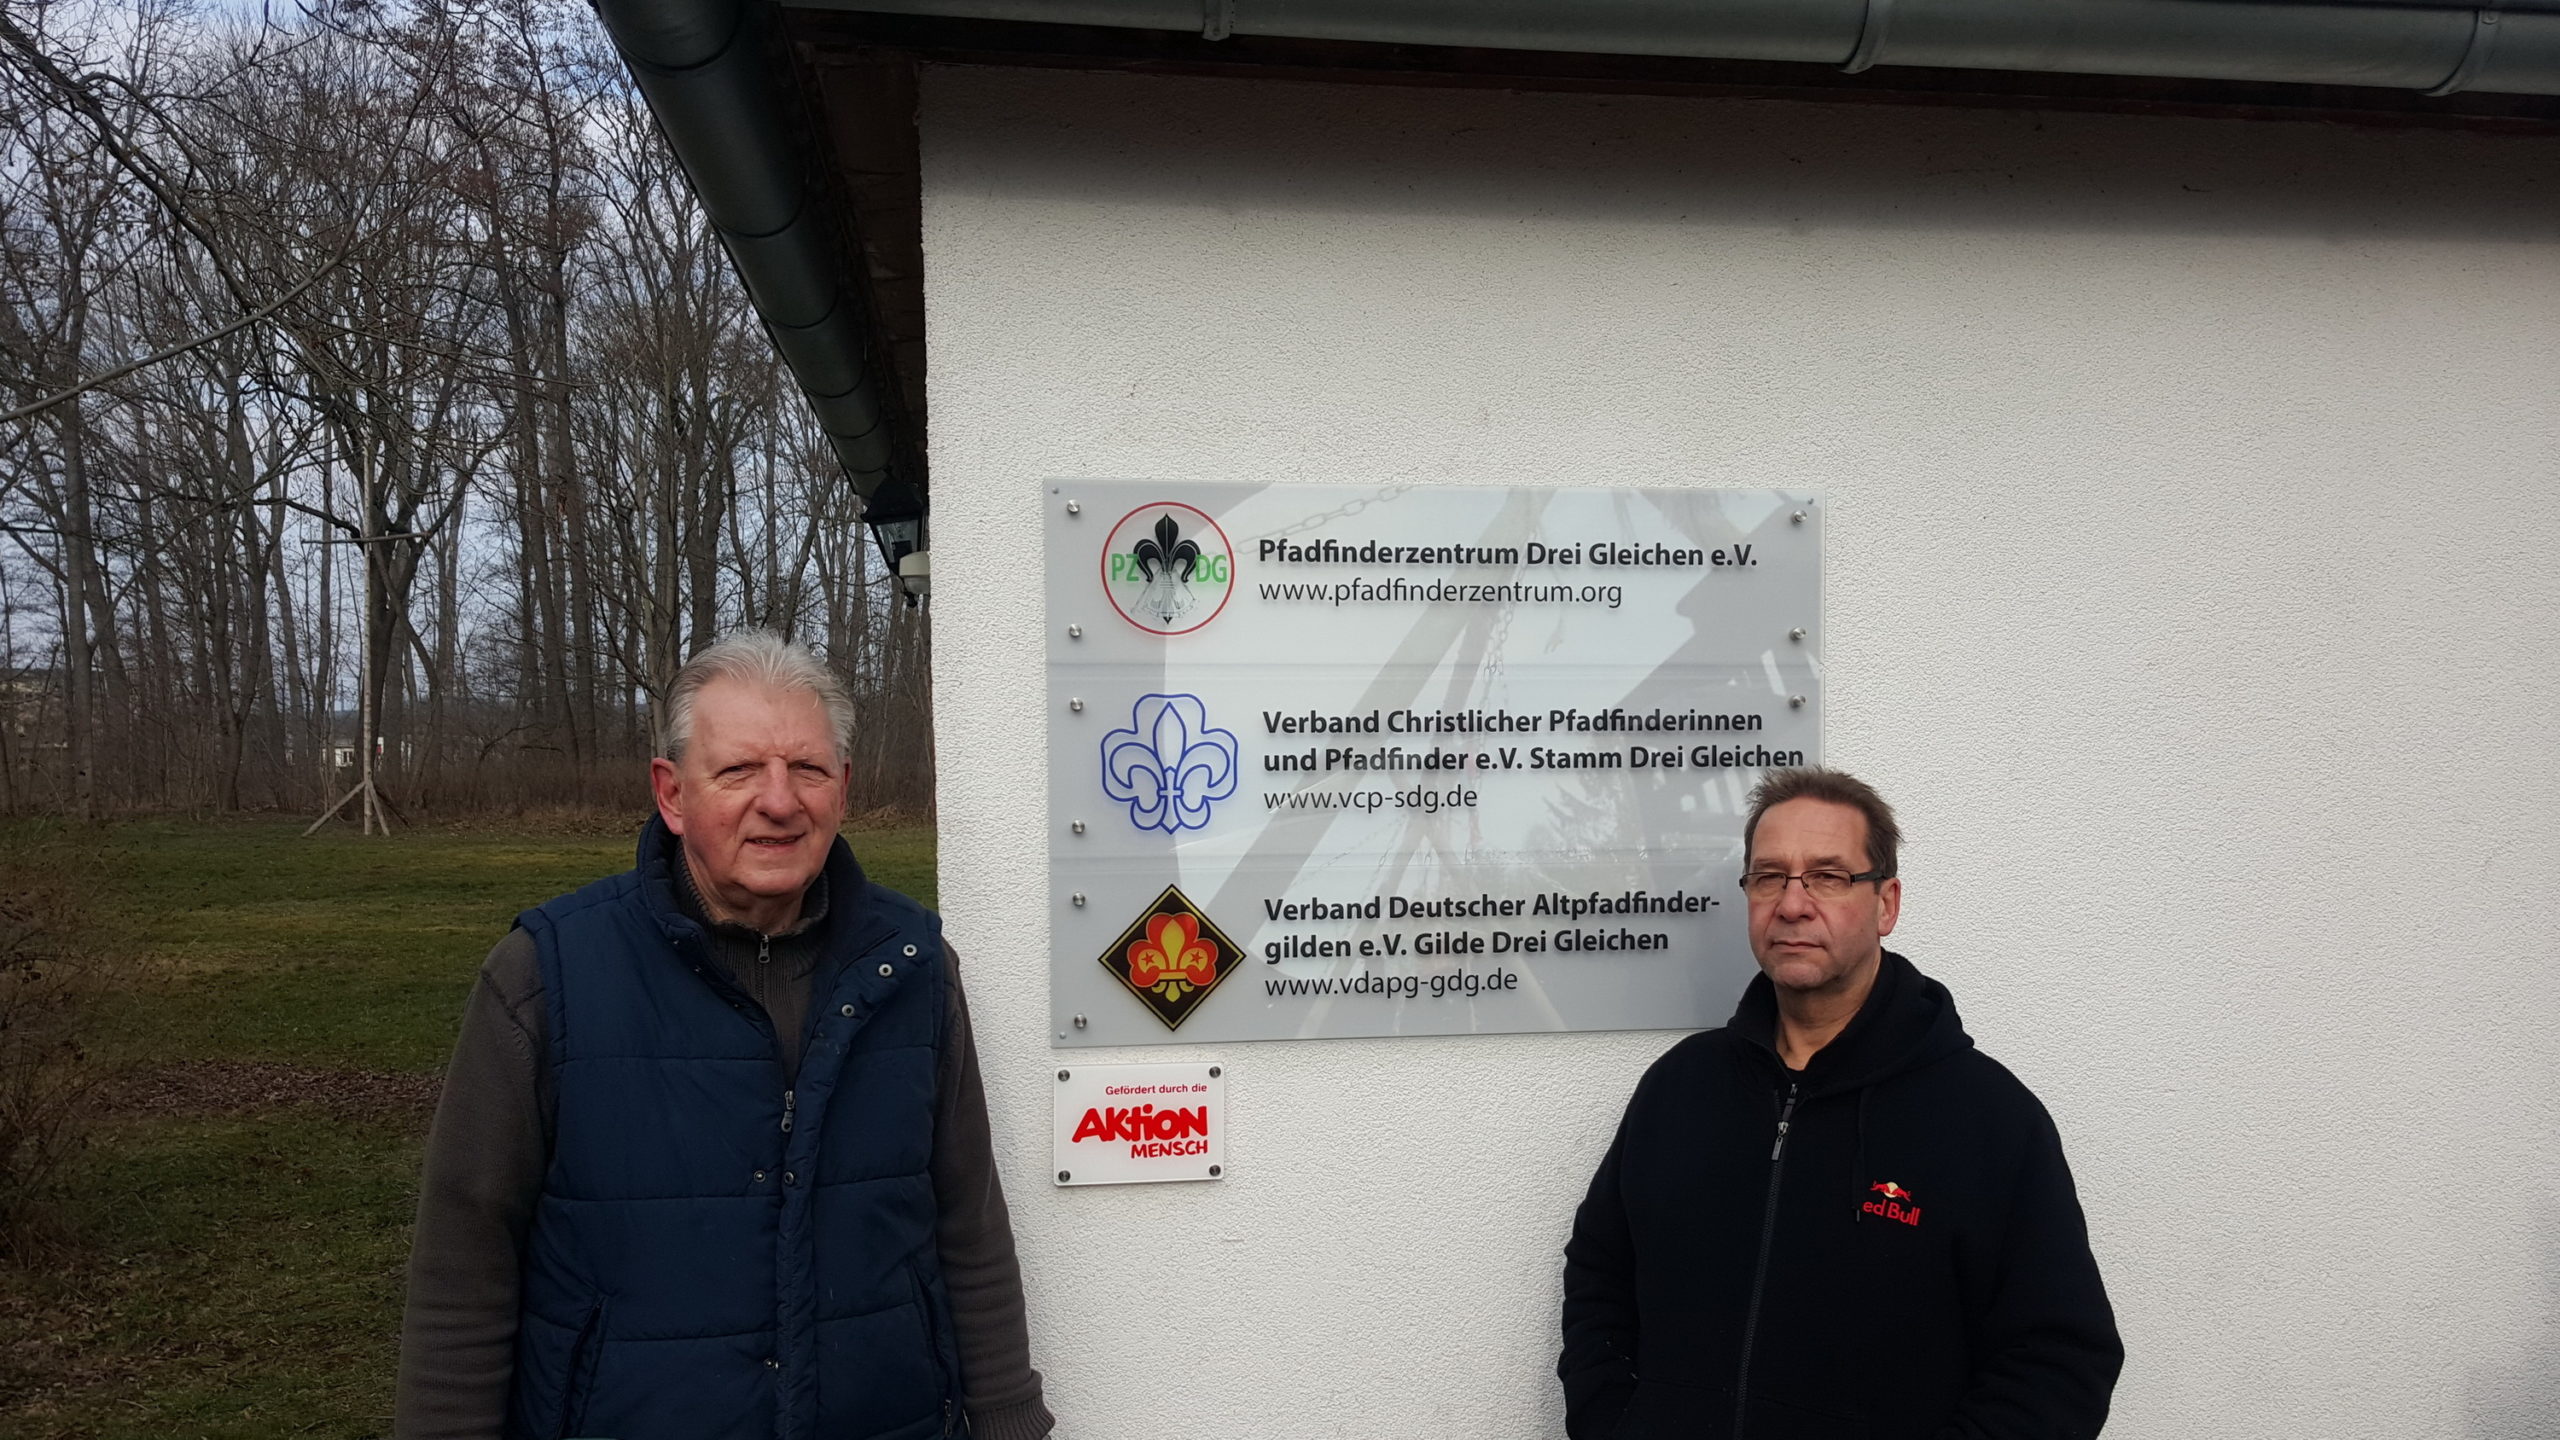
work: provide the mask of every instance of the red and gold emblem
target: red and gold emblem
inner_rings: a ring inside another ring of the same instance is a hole
[[[1099,958],[1101,963],[1171,1029],[1176,1029],[1240,960],[1240,950],[1176,887],[1170,886]]]

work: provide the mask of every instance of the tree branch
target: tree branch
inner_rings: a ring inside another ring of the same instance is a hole
[[[0,423],[12,423],[24,420],[143,369],[177,357],[262,322],[310,290],[348,258],[352,249],[351,244],[291,289],[253,311],[218,328],[174,344],[1,415]]]

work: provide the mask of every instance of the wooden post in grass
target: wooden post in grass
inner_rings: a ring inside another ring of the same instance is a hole
[[[303,833],[308,838],[351,802],[359,800],[361,834],[370,835],[378,824],[382,834],[389,835],[392,810],[381,795],[375,782],[376,720],[373,703],[373,651],[370,616],[363,615],[358,626],[360,648],[359,707],[359,776],[356,785],[327,808]],[[351,544],[363,547],[379,543],[415,538],[406,532],[376,536],[360,534],[352,538],[311,540],[304,543],[324,545]],[[363,548],[368,583],[363,593],[369,598],[373,550]],[[370,526],[370,511],[360,508],[359,527]]]

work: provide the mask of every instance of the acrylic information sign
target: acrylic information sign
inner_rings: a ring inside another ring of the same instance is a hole
[[[1217,1180],[1224,1176],[1226,1114],[1223,1065],[1199,1064],[1065,1065],[1056,1070],[1053,1097],[1053,1182],[1059,1186]]]
[[[1764,769],[1820,760],[1821,510],[1814,496],[1765,490],[1269,486],[1082,480],[1054,482],[1045,497],[1052,1010],[1059,1045],[1690,1027],[1720,1023],[1750,970],[1738,879],[1744,794]]]

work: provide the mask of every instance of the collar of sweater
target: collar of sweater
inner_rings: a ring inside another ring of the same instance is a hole
[[[1808,1098],[1859,1089],[1973,1047],[1946,987],[1918,971],[1906,958],[1884,950],[1874,988],[1850,1024],[1810,1058],[1799,1077]],[[1727,1026],[1750,1045],[1750,1052],[1781,1073],[1787,1073],[1777,1048],[1778,1011],[1774,987],[1765,974],[1752,978]]]

